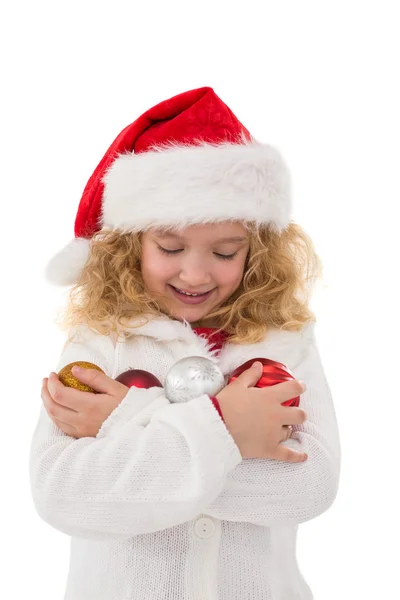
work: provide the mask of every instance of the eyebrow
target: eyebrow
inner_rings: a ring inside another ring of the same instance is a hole
[[[247,240],[247,238],[242,236],[231,236],[233,237],[218,238],[220,239],[214,241],[215,244],[222,243],[227,243],[242,242]],[[155,234],[159,237],[171,237],[179,240],[180,241],[185,241],[180,237],[176,234],[175,234],[168,232],[159,232]]]

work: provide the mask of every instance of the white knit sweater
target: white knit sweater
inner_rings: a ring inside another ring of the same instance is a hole
[[[42,405],[38,423],[33,435],[30,454],[30,480],[34,504],[40,517],[53,527],[71,536],[70,564],[65,600],[309,600],[314,597],[298,568],[296,557],[296,539],[298,524],[315,518],[331,506],[337,494],[340,470],[340,443],[334,407],[319,355],[312,323],[299,333],[272,330],[263,342],[251,345],[226,344],[219,358],[209,351],[206,340],[197,336],[190,327],[177,321],[158,317],[139,328],[131,338],[114,346],[111,337],[99,335],[83,327],[77,329],[74,341],[65,346],[55,371],[76,360],[92,361],[113,378],[129,368],[140,368],[151,372],[163,382],[170,367],[183,356],[200,355],[216,360],[225,375],[250,358],[267,357],[286,364],[297,378],[306,381],[307,391],[300,396],[300,406],[306,410],[309,419],[301,425],[293,425],[293,437],[283,444],[308,453],[308,461],[291,463],[269,459],[244,459],[208,396],[204,395],[182,404],[170,404],[160,387],[147,390],[131,388],[124,399],[104,423],[96,437],[76,439],[65,434],[52,422]]]

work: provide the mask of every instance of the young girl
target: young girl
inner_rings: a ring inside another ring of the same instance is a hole
[[[71,557],[65,600],[310,600],[313,596],[296,563],[296,538],[299,524],[317,517],[331,506],[337,494],[340,469],[340,446],[335,411],[314,335],[315,318],[308,306],[312,283],[321,275],[321,264],[308,235],[291,220],[289,174],[278,151],[255,140],[210,87],[188,91],[153,107],[119,134],[88,181],[78,209],[74,240],[49,263],[46,277],[57,285],[73,285],[62,325],[70,334],[55,371],[74,361],[87,361],[101,368],[72,372],[97,393],[65,387],[54,372],[43,380],[41,413],[33,437],[30,457],[31,489],[36,510],[47,523],[71,536]],[[182,403],[169,401],[163,387],[129,388],[114,379],[128,369],[143,369],[156,376],[164,387],[167,372],[181,358],[199,355],[216,363],[226,377],[250,358],[256,363],[213,397],[203,393]],[[296,379],[262,389],[255,387],[262,373],[258,358],[268,358],[286,364]],[[284,402],[299,395],[300,406],[283,406]]]

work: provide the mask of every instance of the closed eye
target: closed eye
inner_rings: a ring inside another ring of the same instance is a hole
[[[221,259],[226,260],[232,260],[237,254],[237,252],[234,253],[229,255],[225,255],[217,253],[213,253]]]
[[[176,254],[183,251],[182,250],[182,249],[173,250],[169,250],[164,248],[159,245],[158,244],[158,248],[163,252],[166,254],[171,255]]]
[[[169,250],[157,244],[159,249],[164,253],[168,255],[175,255],[183,251],[183,249],[171,250]],[[214,253],[217,257],[223,260],[232,260],[237,254],[237,252],[234,253],[229,255],[225,255],[220,253]]]

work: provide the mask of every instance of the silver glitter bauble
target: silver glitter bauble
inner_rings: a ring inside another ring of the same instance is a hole
[[[168,372],[165,381],[165,393],[168,400],[172,403],[180,403],[188,401],[204,394],[211,396],[215,396],[225,385],[225,378],[218,366],[208,358],[197,356],[193,356],[184,358],[176,362]]]

